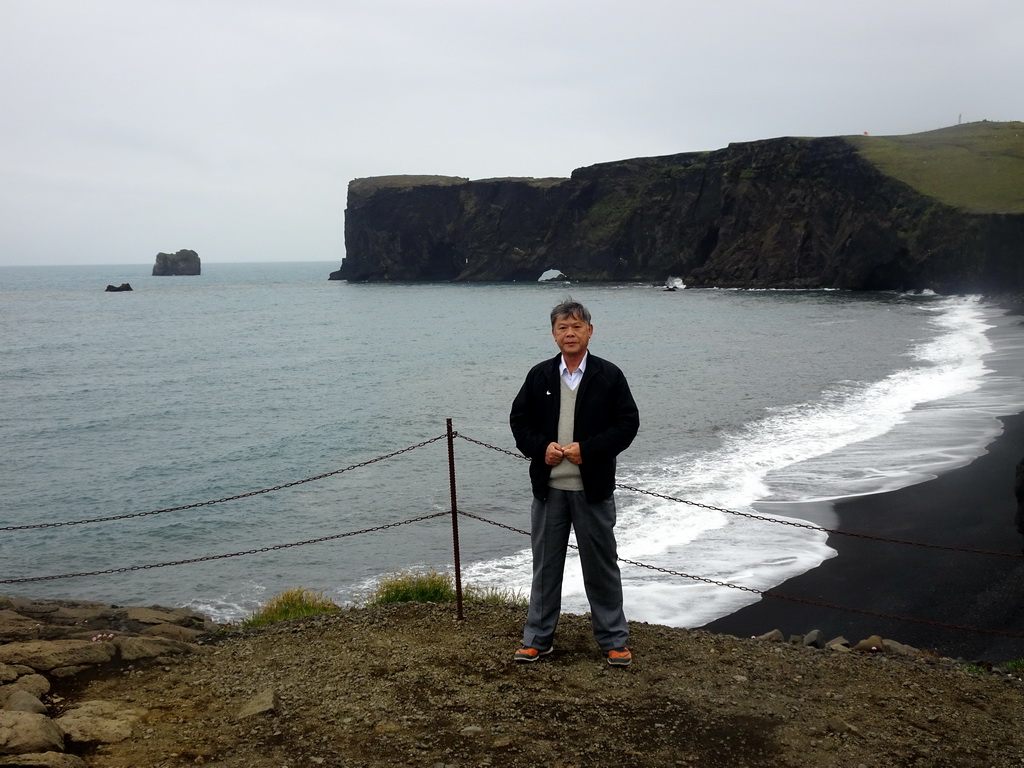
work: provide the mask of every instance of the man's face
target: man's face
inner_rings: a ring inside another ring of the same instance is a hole
[[[586,352],[594,327],[577,316],[573,316],[566,318],[557,318],[552,328],[552,333],[557,345],[565,357],[576,357],[581,356]]]

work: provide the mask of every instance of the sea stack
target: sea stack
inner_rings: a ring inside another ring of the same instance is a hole
[[[174,254],[158,253],[152,274],[154,276],[174,276],[201,275],[201,270],[200,258],[195,251],[184,249]]]

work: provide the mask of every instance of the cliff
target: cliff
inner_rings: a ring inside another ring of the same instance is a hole
[[[732,145],[720,150],[603,163],[575,170],[570,178],[469,180],[451,177],[394,176],[351,181],[345,223],[346,258],[331,278],[358,281],[414,280],[533,281],[550,268],[578,281],[663,281],[669,276],[682,277],[688,286],[875,289],[932,289],[942,292],[1024,291],[1024,123],[985,122],[905,137],[780,138]]]
[[[158,253],[152,273],[153,276],[188,276],[201,274],[201,264],[199,256],[195,251],[184,249],[174,254]]]

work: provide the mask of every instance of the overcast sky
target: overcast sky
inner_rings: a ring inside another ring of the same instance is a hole
[[[354,178],[393,174],[435,174],[482,178],[501,176],[567,176],[577,167],[624,158],[716,149],[733,142],[778,137],[913,133],[974,120],[1024,120],[1024,3],[1020,0],[848,0],[504,0],[0,0],[0,264],[151,264],[159,251],[196,250],[204,262],[341,261],[347,184]]]

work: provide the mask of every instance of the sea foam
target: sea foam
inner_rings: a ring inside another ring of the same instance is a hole
[[[836,523],[829,501],[849,496],[889,491],[929,479],[939,473],[971,462],[1001,430],[997,416],[1020,411],[1024,405],[1018,376],[1001,376],[986,364],[996,350],[986,334],[1004,314],[972,298],[948,299],[927,305],[938,335],[910,348],[906,366],[876,381],[841,381],[823,391],[817,400],[772,409],[736,432],[724,436],[719,449],[675,456],[640,466],[620,480],[629,485],[716,509],[619,490],[619,557],[652,567],[621,566],[629,618],[678,626],[699,626],[759,599],[757,592],[770,589],[836,555],[823,532],[782,524],[809,520],[826,528]],[[509,557],[472,566],[470,578],[486,581],[500,572],[502,584],[529,592],[529,552],[525,550]],[[563,610],[582,613],[588,609],[577,557],[570,554],[563,591]],[[800,519],[771,515],[773,503],[784,502],[787,515],[800,514]],[[748,518],[745,514],[779,519],[779,523]]]

